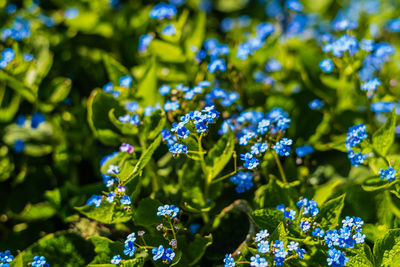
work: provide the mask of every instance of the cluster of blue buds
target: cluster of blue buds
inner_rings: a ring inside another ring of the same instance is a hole
[[[364,163],[364,161],[367,157],[367,155],[360,152],[356,153],[354,152],[353,148],[361,144],[362,140],[367,139],[368,135],[366,131],[366,125],[362,124],[358,124],[349,128],[346,139],[345,144],[346,148],[348,151],[348,157],[350,160],[352,165],[357,166],[358,166]]]
[[[194,100],[195,96],[201,94],[205,88],[210,86],[210,82],[205,80],[200,82],[195,86],[191,88],[182,84],[177,85],[175,89],[171,89],[170,85],[162,85],[159,89],[159,93],[164,96],[167,96],[171,99],[165,102],[164,109],[166,111],[174,111],[180,108],[180,103],[186,100]]]
[[[10,62],[14,59],[15,55],[15,51],[10,48],[5,48],[0,54],[0,69],[6,68]]]
[[[273,264],[276,266],[282,266],[290,254],[290,258],[297,257],[304,260],[304,254],[306,254],[306,250],[300,247],[298,242],[291,241],[286,247],[283,241],[277,240],[273,242],[268,239],[269,235],[268,230],[261,230],[256,234],[253,245],[257,248],[257,254],[250,257],[250,266],[265,267],[269,265],[269,263]],[[236,266],[236,264],[232,254],[226,254],[223,262],[225,267],[229,267]]]
[[[188,138],[190,134],[195,131],[200,134],[206,133],[209,126],[211,124],[219,117],[219,113],[214,106],[207,106],[201,111],[191,111],[181,117],[179,123],[173,123],[171,130],[163,129],[161,133],[163,140],[167,142],[167,146],[169,147],[169,151],[174,154],[188,153],[187,146],[183,144],[177,143],[177,140],[182,140]]]
[[[17,41],[20,41],[31,36],[31,23],[30,21],[19,16],[17,16],[14,21],[11,27],[9,28],[2,28],[1,33],[1,40],[5,40],[8,38],[13,39]]]
[[[35,267],[48,267],[50,266],[46,261],[44,256],[34,256],[33,260],[30,264],[30,266]]]
[[[3,267],[8,267],[11,262],[13,261],[14,257],[9,250],[7,250],[3,252],[0,252],[0,266]]]
[[[175,6],[171,4],[163,3],[158,3],[158,4],[154,6],[152,10],[150,12],[150,18],[154,18],[158,20],[169,19],[170,19],[176,15],[177,14],[177,10]]]
[[[135,253],[136,248],[135,245],[136,237],[134,232],[130,234],[129,234],[124,242],[124,252],[123,250],[124,255],[128,256],[129,257],[133,257]],[[110,262],[112,264],[116,265],[120,264],[123,259],[122,258],[119,254],[118,255],[114,255]]]
[[[220,100],[220,104],[224,107],[228,107],[232,106],[235,101],[239,99],[239,94],[236,92],[229,92],[223,89],[219,88],[214,88],[205,96],[205,100],[207,105],[211,105],[215,104],[216,100]]]
[[[130,88],[133,80],[132,76],[128,75],[120,78],[119,83],[120,84],[116,86],[111,82],[109,82],[103,86],[103,91],[107,93],[111,93],[115,98],[119,97],[121,95],[121,91],[125,88]]]

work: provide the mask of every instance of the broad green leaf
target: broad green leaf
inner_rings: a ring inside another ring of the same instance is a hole
[[[385,124],[374,133],[372,137],[373,145],[374,150],[380,154],[384,156],[386,155],[393,143],[394,141],[395,135],[396,117],[397,119],[396,112],[396,108],[394,108],[387,120]]]
[[[103,59],[109,78],[114,85],[119,85],[119,81],[121,77],[130,75],[129,71],[121,64],[116,60],[109,55],[108,54],[104,54]]]
[[[274,230],[271,234],[270,236],[270,240],[279,240],[283,241],[286,246],[287,242],[287,233],[284,224],[284,222],[280,222],[278,226]]]
[[[10,265],[12,267],[17,267],[22,261],[24,266],[28,266],[28,263],[31,262],[34,256],[39,255],[45,256],[46,260],[50,265],[55,267],[76,266],[84,266],[94,257],[92,245],[74,232],[63,231],[47,235],[39,240],[19,254]]]
[[[93,205],[87,205],[80,207],[74,208],[86,216],[92,219],[102,223],[109,224],[125,222],[131,220],[132,214],[131,210],[125,210],[123,205],[114,205],[114,203],[110,203],[104,200],[98,208]]]
[[[376,262],[376,266],[385,266],[389,267],[394,266],[400,266],[400,229],[394,229],[388,231],[384,237],[376,241],[374,245],[373,251],[375,256]]]
[[[124,123],[118,120],[117,116],[115,114],[115,109],[113,108],[109,110],[108,117],[109,119],[113,124],[122,134],[127,135],[136,135],[139,131],[138,127],[137,125],[133,125],[128,122],[129,123]]]
[[[146,198],[142,200],[139,203],[138,207],[134,213],[134,221],[136,225],[146,226],[157,225],[161,223],[162,222],[162,218],[158,216],[157,215],[158,207],[162,205],[158,200],[152,199],[150,198]]]
[[[388,189],[392,187],[393,185],[397,183],[397,181],[390,182],[386,180],[382,180],[379,176],[374,176],[367,179],[366,179],[362,185],[362,188],[366,191],[374,191]]]
[[[46,77],[50,70],[53,64],[53,55],[50,51],[49,44],[49,39],[43,36],[37,36],[36,43],[39,43],[40,47],[39,46],[39,51],[35,57],[36,59],[36,64],[32,64],[28,70],[25,77],[25,81],[24,81],[29,88],[33,88],[35,94],[37,93],[39,86],[44,78]]]
[[[158,136],[159,134],[160,136],[161,131],[164,127],[167,119],[166,115],[162,110],[158,110],[153,112],[150,116],[146,116],[144,119],[144,130],[142,131],[145,136],[143,137],[148,140],[152,140]]]
[[[116,133],[117,129],[109,119],[108,115],[110,110],[114,109],[118,112],[122,113],[123,108],[119,105],[118,101],[114,99],[112,95],[107,94],[101,90],[99,89],[93,91],[88,100],[87,106],[88,112],[88,119],[89,125],[97,138],[104,143],[108,145],[115,145],[119,144],[119,140],[120,136]]]
[[[211,179],[215,178],[224,168],[231,158],[234,148],[234,138],[233,133],[230,131],[221,138],[219,140],[208,153],[206,158],[205,158],[207,165],[208,174]]]
[[[154,57],[152,59],[148,61],[148,64],[147,69],[144,75],[141,80],[138,84],[137,90],[135,96],[141,99],[141,103],[145,106],[152,105],[153,107],[156,103],[161,102],[162,98],[158,91],[157,82],[157,65]]]
[[[24,83],[8,74],[4,71],[0,70],[0,81],[5,81],[9,87],[16,91],[16,93],[20,94],[23,97],[30,102],[34,102],[37,98],[37,94],[33,88],[26,85]]]
[[[92,236],[88,238],[92,243],[94,246],[94,251],[96,255],[92,262],[91,260],[91,265],[109,262],[114,255],[121,254],[124,249],[124,246],[122,242],[114,241],[111,240],[105,237],[99,236]]]
[[[333,190],[342,182],[339,180],[331,180],[333,181],[328,181],[328,182],[320,186],[316,189],[313,199],[315,201],[321,206],[330,196],[333,192]]]
[[[272,231],[280,224],[280,222],[284,221],[284,217],[282,212],[276,209],[260,209],[262,210],[257,210],[251,213],[250,216],[257,226],[261,229],[266,229],[271,232]]]
[[[120,177],[121,181],[121,184],[125,185],[128,183],[138,175],[140,174],[143,169],[151,159],[152,156],[154,152],[160,144],[161,142],[161,135],[159,135],[147,149],[142,153],[133,170],[125,177]]]
[[[53,216],[57,213],[57,209],[56,208],[52,203],[46,202],[40,202],[42,203],[32,204],[28,203],[22,212],[16,215],[11,216],[16,219],[27,221],[41,220],[45,220],[52,217]]]
[[[324,205],[320,206],[320,211],[318,215],[316,220],[319,221],[323,229],[332,229],[336,227],[339,223],[341,211],[342,211],[344,204],[345,194],[331,200],[327,201]]]
[[[167,42],[155,39],[150,43],[149,48],[150,54],[156,55],[159,60],[163,62],[178,63],[182,63],[186,61],[186,58],[181,47],[178,46]]]

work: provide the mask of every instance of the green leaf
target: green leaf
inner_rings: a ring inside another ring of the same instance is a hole
[[[186,256],[190,259],[189,264],[190,266],[194,265],[201,259],[205,252],[208,246],[212,245],[213,239],[212,234],[205,236],[204,237],[198,234],[195,237],[194,241],[189,244],[187,252],[185,255]]]
[[[0,122],[8,122],[12,120],[18,111],[20,104],[21,100],[21,96],[17,93],[16,93],[14,94],[13,94],[8,104],[8,106],[2,106],[0,109],[0,114],[1,114],[0,118]],[[7,101],[2,101],[5,102]],[[1,106],[1,102],[0,104]]]
[[[182,50],[179,46],[159,40],[156,39],[151,42],[149,46],[149,50],[150,54],[156,55],[159,60],[163,62],[178,63],[182,63],[186,61],[186,58]]]
[[[162,218],[158,216],[157,215],[158,207],[162,205],[162,203],[157,200],[149,198],[145,198],[139,202],[138,208],[136,210],[134,214],[134,221],[136,225],[146,226],[157,225],[161,223],[162,222]]]
[[[23,97],[30,102],[34,102],[37,98],[37,94],[33,88],[26,85],[24,83],[1,70],[0,71],[0,81],[5,81],[9,87],[16,91],[16,93],[20,94]]]
[[[48,202],[40,202],[42,203],[32,204],[28,203],[22,212],[16,215],[12,216],[13,218],[26,221],[43,220],[50,218],[55,215],[57,211],[56,207],[52,204]]]
[[[271,234],[270,236],[270,240],[279,240],[283,241],[286,246],[287,242],[287,235],[285,227],[284,222],[280,222],[278,226],[276,228]]]
[[[85,266],[89,260],[93,258],[93,248],[91,244],[75,233],[71,232],[64,231],[53,234],[50,234],[42,238],[18,255],[10,265],[11,267],[15,267],[23,261],[24,266],[28,266],[28,263],[31,262],[34,256],[39,255],[45,256],[46,260],[50,265],[55,267],[76,266]]]
[[[234,148],[234,137],[232,131],[230,131],[223,136],[219,140],[208,153],[205,159],[207,164],[208,174],[211,179],[216,177],[224,168],[231,158]]]
[[[89,125],[96,137],[105,144],[110,145],[115,145],[119,144],[119,139],[120,137],[118,133],[116,133],[117,129],[109,119],[108,115],[110,110],[114,109],[118,112],[123,112],[123,108],[120,106],[118,101],[114,99],[111,95],[107,94],[99,89],[93,91],[88,100],[87,106],[88,112],[88,119]]]
[[[270,232],[274,230],[284,219],[284,216],[282,212],[276,209],[260,209],[262,210],[257,210],[251,213],[250,216],[257,226],[261,229],[266,229],[270,231]]]
[[[9,150],[7,146],[1,146],[0,149],[0,182],[4,181],[10,177],[14,169],[14,163],[11,162],[9,155]]]
[[[375,266],[374,261],[374,257],[369,246],[366,244],[359,244],[361,245],[357,245],[352,249],[348,249],[345,251],[346,255],[349,259],[349,260],[346,265],[347,266],[367,267],[371,267]]]
[[[373,145],[374,150],[380,154],[381,155],[385,156],[394,142],[395,135],[396,117],[396,107],[395,107],[388,118],[385,124],[380,128],[376,131],[372,137]]]
[[[159,135],[153,142],[141,155],[133,170],[125,177],[120,177],[121,181],[121,184],[125,185],[128,183],[138,175],[140,174],[143,169],[151,159],[152,156],[154,152],[160,144],[161,142],[161,135]]]
[[[198,12],[196,17],[192,26],[193,28],[188,37],[186,38],[185,43],[186,54],[192,59],[193,59],[196,54],[196,51],[192,51],[194,46],[198,51],[200,49],[203,43],[205,37],[206,27],[207,18],[205,13],[203,12]]]
[[[52,93],[49,98],[48,101],[52,103],[57,103],[63,101],[68,95],[71,90],[72,86],[72,84],[71,79],[62,77],[59,77],[52,80],[51,85],[50,85],[53,89]]]
[[[365,180],[363,184],[362,183],[362,188],[366,191],[374,191],[388,189],[390,188],[397,183],[397,181],[389,182],[387,180],[383,180],[378,176],[372,176]]]
[[[94,251],[96,255],[91,264],[95,264],[99,263],[110,262],[111,259],[114,255],[119,254],[124,250],[124,244],[121,242],[113,241],[105,237],[99,236],[92,236],[88,238],[91,241],[95,248]]]
[[[344,204],[345,194],[342,195],[334,199],[330,200],[320,207],[320,211],[317,217],[317,222],[318,220],[323,228],[324,229],[332,229],[336,227],[339,223],[341,211],[342,211]]]
[[[132,217],[132,213],[129,209],[125,211],[123,205],[114,205],[114,203],[110,203],[106,201],[102,201],[101,205],[98,208],[93,205],[87,205],[80,207],[75,207],[76,210],[88,217],[99,222],[106,224],[120,223],[129,221]]]
[[[119,85],[119,81],[121,77],[131,75],[127,69],[121,64],[116,60],[109,55],[108,54],[104,54],[103,59],[108,76],[111,81],[114,85]]]
[[[296,191],[293,187],[289,187],[285,188],[282,184],[278,184],[276,177],[271,177],[269,183],[266,185],[259,187],[255,193],[254,200],[258,208],[275,208],[278,204],[283,204],[286,206],[292,207],[296,206],[296,203],[298,199],[298,196]]]
[[[317,205],[322,205],[330,196],[333,192],[333,190],[342,182],[339,180],[331,180],[333,181],[328,181],[328,182],[318,187],[315,192],[313,199],[315,201],[319,204]]]
[[[113,107],[110,111],[109,109],[108,117],[113,124],[122,134],[127,135],[136,135],[139,131],[138,127],[137,125],[133,125],[129,123],[124,123],[118,120],[116,115],[115,114],[115,110]]]
[[[400,266],[400,229],[394,229],[388,231],[384,237],[376,241],[374,245],[373,251],[375,256],[376,262],[376,266]]]
[[[148,64],[147,69],[144,75],[141,80],[138,84],[138,87],[135,96],[139,98],[141,98],[141,103],[145,106],[150,105],[154,106],[157,102],[161,102],[162,98],[158,91],[157,82],[157,65],[154,57],[152,59],[148,61]]]

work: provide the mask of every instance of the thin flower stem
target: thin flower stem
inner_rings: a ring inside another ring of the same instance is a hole
[[[176,238],[176,234],[173,226],[171,220],[171,218],[169,218],[168,221],[171,228],[171,232],[172,230],[174,240],[178,240]]]
[[[285,174],[283,170],[283,168],[281,164],[280,160],[277,154],[275,153],[273,153],[274,155],[275,160],[277,164],[281,177],[284,183],[287,183],[287,180]]]

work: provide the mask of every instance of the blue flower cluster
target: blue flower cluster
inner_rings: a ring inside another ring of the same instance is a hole
[[[268,22],[263,22],[256,26],[256,35],[257,36],[251,37],[245,42],[238,45],[236,56],[241,59],[243,60],[247,59],[248,56],[253,54],[259,49],[264,46],[267,37],[271,35],[275,30],[275,29],[274,25]]]
[[[302,158],[306,156],[314,153],[314,148],[312,146],[308,145],[306,145],[296,148],[296,153],[298,157]]]
[[[169,19],[175,16],[177,12],[177,10],[175,6],[171,4],[164,3],[160,3],[156,5],[155,5],[151,11],[150,12],[150,18],[154,18],[158,20]]]
[[[30,264],[30,266],[35,267],[49,267],[49,265],[46,261],[44,256],[34,256],[33,260]]]
[[[158,207],[158,209],[157,216],[171,218],[175,218],[179,214],[180,210],[179,208],[173,205],[165,205]]]
[[[221,31],[228,32],[234,29],[238,29],[250,26],[252,20],[251,19],[248,15],[243,15],[236,18],[232,18],[228,17],[223,19],[220,24]]]
[[[183,144],[177,143],[178,138],[182,140],[188,138],[191,132],[195,131],[198,133],[203,134],[207,132],[209,125],[213,123],[219,117],[219,113],[214,106],[207,106],[201,111],[191,111],[184,115],[180,117],[180,122],[172,124],[171,130],[163,129],[161,133],[163,139],[167,144],[171,153],[175,154],[188,153],[187,146]]]
[[[215,104],[215,101],[220,99],[220,102],[221,106],[226,107],[230,107],[235,101],[239,99],[239,94],[236,92],[227,92],[226,90],[219,88],[214,88],[205,96],[205,100],[207,105],[211,105]]]
[[[256,235],[254,241],[254,247],[256,245],[258,254],[250,257],[250,266],[264,267],[269,265],[269,256],[272,256],[272,263],[276,266],[280,266],[284,265],[285,261],[290,254],[290,258],[297,257],[304,260],[304,254],[306,254],[306,250],[300,247],[298,242],[291,241],[286,247],[283,241],[279,240],[273,242],[266,239],[270,236],[269,235],[268,230],[260,230]],[[225,267],[230,267],[236,265],[235,261],[231,254],[226,254],[223,262]]]
[[[9,250],[7,250],[3,252],[0,252],[0,266],[3,267],[8,267],[11,262],[13,261],[14,257]]]
[[[357,166],[358,166],[364,163],[364,161],[367,157],[367,155],[360,152],[356,153],[354,152],[353,148],[361,144],[362,140],[367,139],[368,135],[366,131],[366,125],[362,124],[358,124],[349,128],[346,139],[345,144],[346,147],[348,151],[348,157],[350,160],[352,165]]]
[[[397,171],[391,166],[390,166],[386,169],[380,169],[379,174],[382,180],[388,180],[390,182],[394,181],[396,179]]]
[[[209,82],[205,80],[200,82],[195,86],[191,88],[182,84],[178,84],[173,90],[169,85],[162,85],[159,89],[159,93],[164,96],[169,96],[171,99],[167,101],[169,107],[168,109],[167,105],[164,105],[164,110],[167,111],[173,110],[172,111],[179,109],[181,103],[187,102],[187,100],[192,100],[196,97],[194,96],[201,94],[205,88],[210,86],[210,82]],[[174,104],[174,108],[170,108],[173,106],[170,104]]]
[[[238,172],[238,173],[230,178],[230,181],[236,185],[236,189],[235,187],[237,193],[242,193],[249,190],[253,187],[253,178],[254,174],[250,172]]]
[[[118,87],[116,86],[111,82],[109,82],[103,86],[103,91],[107,93],[111,93],[115,98],[119,97],[121,95],[121,91],[125,88],[130,88],[133,80],[132,76],[128,75],[120,78]]]
[[[0,54],[0,69],[2,69],[8,66],[9,63],[13,60],[15,56],[15,51],[10,48],[5,48]]]
[[[153,248],[152,251],[153,256],[153,260],[156,261],[160,259],[165,263],[169,263],[174,259],[175,255],[175,253],[172,248],[170,248],[164,249],[163,245],[161,245],[157,248]]]
[[[197,62],[201,62],[202,61],[208,56],[209,56],[209,63],[207,67],[209,72],[211,73],[215,73],[217,71],[224,72],[226,69],[226,62],[224,58],[220,57],[223,56],[228,55],[230,50],[227,44],[220,44],[216,39],[212,38],[206,40],[203,45],[204,48],[200,49],[197,53],[195,58]]]
[[[31,36],[31,21],[30,21],[19,16],[17,16],[14,21],[11,27],[9,28],[2,28],[1,33],[1,40],[5,40],[8,38],[13,39],[17,41],[20,41]]]

